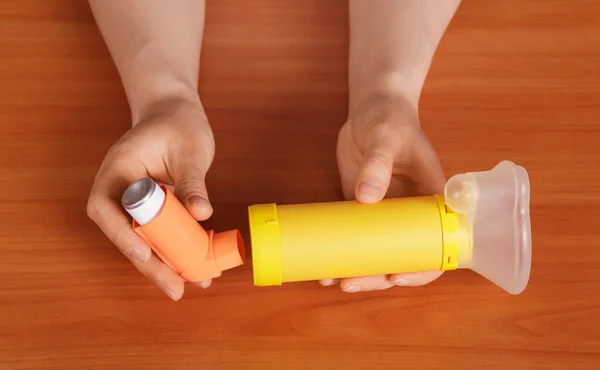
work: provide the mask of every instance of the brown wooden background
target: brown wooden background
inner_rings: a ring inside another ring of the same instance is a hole
[[[121,85],[85,0],[5,0],[0,3],[0,369],[64,369],[97,368],[146,369],[600,369],[600,222],[600,1],[465,0],[441,44],[423,93],[421,119],[440,155],[447,174],[489,168],[505,158],[528,167],[532,183],[533,265],[530,285],[523,295],[511,297],[469,271],[448,273],[428,287],[351,295],[310,282],[274,288],[253,288],[250,265],[225,275],[208,290],[188,288],[182,301],[174,303],[133,269],[85,215],[86,196],[106,149],[129,127],[129,114]],[[218,151],[207,184],[217,212],[207,225],[220,229],[241,227],[247,236],[246,206],[253,203],[337,200],[341,198],[335,163],[335,137],[346,113],[347,1],[209,0],[201,76],[201,93],[216,134]]]

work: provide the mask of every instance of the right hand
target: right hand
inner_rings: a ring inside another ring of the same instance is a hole
[[[135,266],[143,274],[151,279],[168,296],[177,302],[184,294],[184,280],[160,260],[140,236],[133,231],[131,224],[120,203],[121,195],[130,184],[143,177],[150,177],[156,181],[174,188],[174,193],[194,217],[199,221],[207,220],[212,215],[212,207],[209,201],[205,184],[205,177],[214,157],[215,144],[213,135],[200,101],[176,100],[154,105],[151,112],[147,112],[107,153],[95,179],[87,205],[88,216],[99,226],[104,233]],[[204,288],[210,286],[211,280],[196,284]]]

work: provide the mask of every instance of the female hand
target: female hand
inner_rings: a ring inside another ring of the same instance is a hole
[[[198,221],[206,220],[212,213],[212,208],[208,198],[205,182],[205,176],[212,162],[215,148],[213,135],[201,104],[199,100],[176,99],[155,104],[108,152],[96,176],[87,205],[88,215],[117,247],[136,267],[140,272],[151,279],[166,294],[173,300],[178,300],[183,296],[184,282],[182,278],[168,267],[153,253],[148,245],[132,229],[131,224],[120,204],[120,198],[127,187],[140,178],[149,177],[168,186],[174,187],[174,193],[177,197]],[[204,281],[198,284],[205,288],[210,285],[210,281]]]
[[[422,195],[444,192],[445,178],[438,156],[421,128],[416,107],[401,96],[392,96],[388,94],[371,95],[359,103],[339,132],[337,148],[338,165],[345,199],[354,199],[363,203],[375,203],[386,197],[400,197]],[[412,273],[362,277],[342,279],[340,284],[343,291],[352,292],[386,289],[395,286],[418,286],[427,284],[440,276],[442,271],[425,271],[420,273]],[[332,285],[338,281],[332,280],[322,280],[321,285]]]

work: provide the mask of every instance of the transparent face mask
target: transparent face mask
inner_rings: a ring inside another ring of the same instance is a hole
[[[468,268],[478,273],[511,294],[519,294],[526,288],[529,279],[531,264],[531,232],[529,208],[530,188],[528,175],[525,169],[509,161],[503,161],[489,171],[473,172],[456,175],[449,179],[445,188],[445,198],[447,206],[455,212],[464,216],[472,230],[472,251],[469,259],[460,261],[461,267]]]

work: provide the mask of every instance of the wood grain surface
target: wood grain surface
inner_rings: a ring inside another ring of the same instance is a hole
[[[439,153],[448,176],[461,171],[486,169],[508,158],[528,168],[532,185],[533,264],[530,284],[524,294],[512,297],[471,271],[450,272],[429,286],[351,295],[310,282],[271,288],[253,287],[251,265],[227,273],[206,290],[189,286],[182,301],[172,302],[129,264],[85,215],[86,199],[98,166],[109,147],[130,125],[127,103],[116,71],[84,0],[3,0],[0,4],[0,369],[488,369],[600,369],[600,68],[600,1],[518,0],[464,1],[438,49],[423,94],[420,111],[423,125]],[[221,230],[240,226],[247,242],[247,205],[266,202],[291,203],[342,199],[335,161],[336,135],[347,111],[348,4],[341,0],[223,0],[209,1],[201,74],[201,93],[217,138],[217,154],[207,182],[216,213],[205,225]]]

